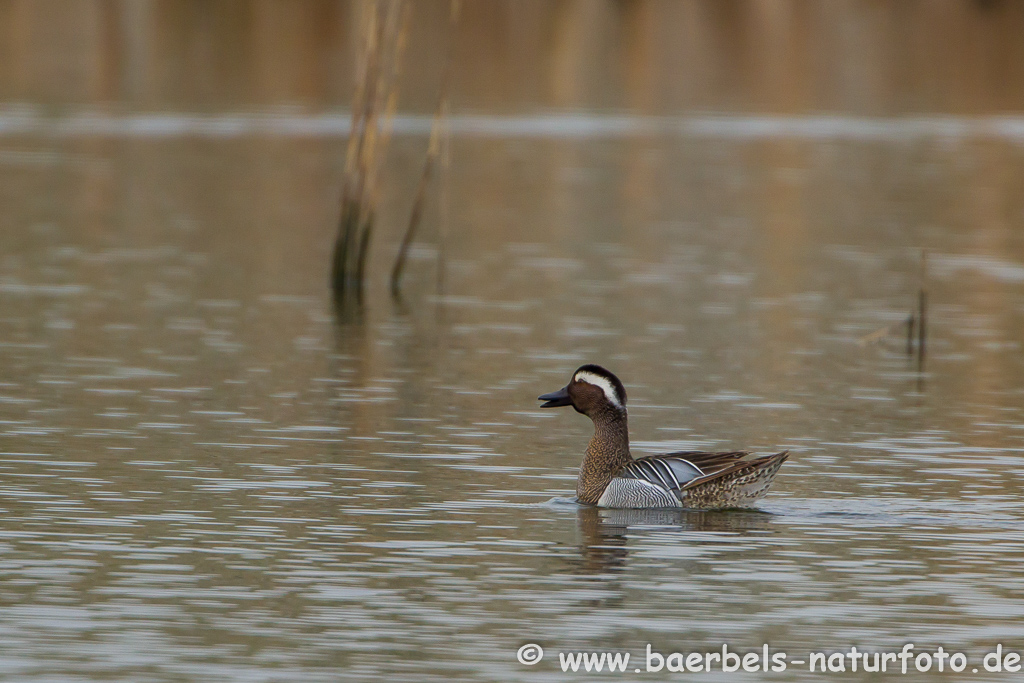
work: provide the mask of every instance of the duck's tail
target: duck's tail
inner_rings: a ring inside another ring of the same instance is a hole
[[[775,454],[749,460],[740,460],[720,470],[687,482],[680,490],[680,497],[684,507],[693,509],[736,508],[748,507],[756,500],[766,493],[779,469],[789,456],[789,450]]]

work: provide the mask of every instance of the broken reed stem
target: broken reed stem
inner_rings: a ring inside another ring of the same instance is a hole
[[[918,372],[923,372],[926,357],[928,292],[927,287],[927,253],[922,251],[921,258],[920,283],[916,305],[906,319],[906,353],[908,357],[914,357],[916,343],[916,354]],[[861,345],[872,344],[881,340],[896,328],[901,327],[894,324],[882,328],[862,337],[857,341]]]
[[[906,322],[907,326],[907,332],[906,353],[908,357],[913,355],[915,335],[916,319],[916,314],[912,311],[908,317]]]
[[[383,156],[391,137],[398,96],[397,81],[400,74],[401,57],[404,52],[408,30],[408,18],[411,7],[407,2],[391,6],[394,10],[389,17],[390,35],[396,36],[393,58],[388,73],[381,75],[381,84],[378,88],[378,93],[382,95],[379,102],[383,102],[384,112],[379,134],[379,141],[375,139],[376,144],[380,145],[381,153],[372,157],[372,164],[368,172],[368,188],[367,217],[363,224],[359,237],[358,249],[356,257],[354,282],[357,302],[362,303],[368,255],[373,231],[375,211],[379,195],[379,188],[377,181]],[[386,99],[382,96],[387,93]]]
[[[352,223],[358,221],[358,216],[355,210],[354,202],[347,200],[343,200],[337,235],[333,253],[331,279],[332,288],[337,303],[344,297],[346,278],[345,266],[347,262],[348,246],[351,234],[354,230]]]
[[[926,355],[927,323],[927,301],[928,297],[927,288],[927,253],[922,250],[921,259],[921,282],[918,299],[918,370],[923,372]]]
[[[356,261],[356,271],[354,279],[356,301],[361,304],[363,300],[363,285],[365,281],[365,268],[374,218],[374,212],[371,208],[364,223],[360,238]]]
[[[911,312],[907,319],[907,333],[906,352],[909,357],[914,355],[916,339],[917,365],[918,372],[923,372],[927,350],[927,314],[928,302],[927,279],[927,252],[922,250],[920,265],[920,283],[916,305],[916,309]]]
[[[373,117],[372,107],[376,97],[374,89],[377,83],[376,73],[379,63],[378,49],[382,42],[380,32],[382,26],[379,20],[378,4],[375,0],[368,4],[364,4],[360,32],[363,39],[357,57],[356,86],[352,104],[352,120],[345,162],[341,210],[332,266],[332,286],[337,304],[344,300],[350,277],[350,253],[362,220],[365,185],[365,153],[370,122]]]
[[[918,344],[917,348],[918,354],[918,370],[923,371],[926,353],[927,305],[927,294],[926,290],[922,288],[919,292],[918,303]]]
[[[408,0],[371,0],[364,4],[360,31],[362,39],[357,57],[356,85],[352,103],[352,118],[343,176],[342,202],[333,257],[331,281],[336,303],[343,304],[347,293],[354,289],[357,299],[361,302],[366,259],[374,220],[377,197],[377,178],[390,136],[392,122],[397,100],[397,82],[407,33],[409,6]]]
[[[375,68],[378,25],[376,1],[364,6],[360,23],[360,46],[356,56],[355,87],[351,108],[350,132],[346,151],[340,216],[332,263],[331,283],[337,302],[343,300],[348,277],[347,271],[348,259],[351,244],[360,222],[360,197],[362,193],[361,161],[366,135],[367,108],[373,100],[373,94],[370,88],[377,80],[370,77]]]
[[[408,226],[401,243],[391,275],[391,290],[392,296],[397,298],[400,294],[400,282],[403,269],[411,243],[421,219],[427,186],[431,177],[437,144],[436,142],[435,127],[432,127],[431,136],[424,168],[418,184]]]
[[[436,283],[436,289],[439,296],[444,294],[444,281],[446,258],[446,248],[450,223],[451,211],[450,207],[451,183],[451,132],[449,123],[451,111],[450,102],[446,100],[444,106],[443,119],[445,123],[442,134],[441,159],[442,174],[441,172],[440,217],[438,233],[438,245]]]
[[[448,99],[457,25],[461,6],[460,0],[450,0],[450,38],[442,73],[439,95],[432,122],[427,154],[424,164],[423,171],[418,184],[409,222],[401,243],[392,271],[390,284],[392,297],[397,299],[400,295],[401,279],[410,246],[421,221],[427,189],[440,148],[440,138],[442,123],[445,119],[449,108]]]

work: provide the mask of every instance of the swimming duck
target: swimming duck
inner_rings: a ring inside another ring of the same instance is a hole
[[[539,397],[543,408],[570,406],[593,420],[595,432],[587,448],[577,482],[577,499],[580,503],[609,508],[681,508],[698,509],[746,507],[765,494],[783,462],[788,458],[788,451],[752,459],[745,451],[721,452],[686,451],[633,459],[629,449],[625,387],[615,375],[598,365],[586,364],[577,369],[566,387]]]

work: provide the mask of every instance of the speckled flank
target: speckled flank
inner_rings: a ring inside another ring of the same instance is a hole
[[[684,507],[696,509],[747,507],[766,493],[779,469],[789,455],[788,451],[750,461],[725,470],[718,476],[713,475],[703,480],[699,479],[684,487],[682,491],[682,502]]]

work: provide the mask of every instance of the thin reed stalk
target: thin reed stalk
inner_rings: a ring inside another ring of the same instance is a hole
[[[927,324],[927,306],[928,302],[927,281],[927,253],[922,250],[921,259],[921,281],[918,299],[918,372],[923,371],[926,356]]]
[[[906,320],[907,330],[906,355],[908,356],[913,356],[914,349],[916,322],[916,316],[914,312],[911,312]]]
[[[884,339],[895,330],[906,326],[906,354],[909,359],[916,359],[918,372],[923,372],[927,349],[927,317],[928,299],[927,276],[927,252],[922,250],[920,264],[920,281],[916,304],[907,317],[904,323],[885,326],[858,339],[860,345],[874,344]]]
[[[443,119],[445,123],[442,134],[441,157],[442,172],[441,176],[440,209],[440,217],[438,229],[438,247],[436,277],[436,289],[439,296],[444,294],[444,282],[448,233],[451,217],[451,142],[450,117],[451,113],[450,102],[446,100],[443,112]]]
[[[450,35],[447,53],[444,63],[438,100],[433,116],[427,154],[421,176],[417,188],[407,228],[402,240],[392,271],[390,285],[393,298],[399,298],[401,290],[401,280],[409,249],[422,218],[427,188],[433,174],[433,170],[441,148],[440,142],[442,129],[450,108],[449,101],[449,92],[457,26],[461,7],[461,0],[450,0]]]

